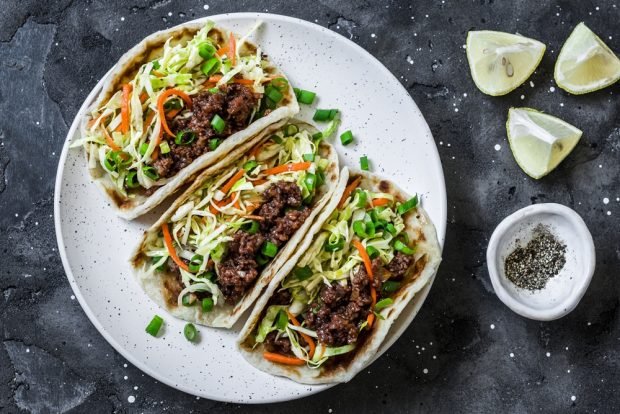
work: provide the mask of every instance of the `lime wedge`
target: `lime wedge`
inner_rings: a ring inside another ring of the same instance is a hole
[[[560,119],[529,108],[510,108],[506,127],[510,147],[517,163],[526,174],[536,179],[543,177],[557,167],[562,160],[572,151],[582,135],[582,131]]]
[[[598,90],[613,84],[620,79],[620,60],[602,40],[583,23],[579,23],[575,28],[562,47],[555,66],[554,77],[558,86],[572,94],[582,94]]]
[[[528,79],[537,67],[541,60],[546,48],[544,44],[536,40],[519,35],[493,31],[469,31],[467,38],[467,56],[472,76],[476,85],[483,93],[494,96],[504,95],[515,89]]]

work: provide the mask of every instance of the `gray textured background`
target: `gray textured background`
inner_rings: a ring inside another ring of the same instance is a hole
[[[616,1],[543,1],[529,0],[421,1],[412,6],[396,3],[322,1],[316,4],[306,1],[225,2],[221,1],[68,1],[4,0],[0,17],[0,253],[0,331],[0,412],[181,412],[245,410],[255,412],[390,412],[618,412],[620,408],[620,341],[618,264],[620,259],[620,153],[619,84],[587,96],[573,97],[561,91],[551,91],[553,64],[563,42],[577,22],[584,21],[616,51],[620,53],[620,3]],[[300,17],[327,27],[355,41],[381,60],[402,82],[422,110],[435,137],[443,163],[448,191],[448,229],[443,262],[433,289],[418,318],[387,354],[351,382],[300,402],[255,407],[229,405],[198,399],[158,383],[129,364],[102,339],[73,298],[57,252],[53,223],[53,188],[58,158],[68,127],[86,95],[121,54],[151,32],[204,15],[234,11],[266,11]],[[494,295],[485,266],[485,251],[489,236],[499,221],[520,207],[539,202],[560,202],[580,212],[593,234],[597,251],[597,269],[590,287],[577,310],[559,321],[544,323],[526,320],[509,311]],[[480,93],[471,81],[463,47],[468,29],[494,29],[525,34],[545,42],[549,47],[540,67],[528,83],[507,96],[493,99]],[[560,116],[585,131],[581,142],[560,168],[539,182],[526,177],[516,165],[507,145],[504,123],[509,106],[529,106]]]

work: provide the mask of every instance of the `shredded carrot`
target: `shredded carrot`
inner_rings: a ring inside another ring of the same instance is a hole
[[[247,85],[252,85],[254,84],[254,80],[239,78],[232,78],[231,80],[235,83]],[[219,82],[222,78],[224,76],[220,75],[211,75],[207,80],[207,82],[211,83],[215,83]]]
[[[208,78],[208,82],[216,83],[220,81],[222,79],[222,75],[213,75]]]
[[[169,230],[167,223],[162,223],[162,230],[165,244],[170,256],[177,265],[184,270],[189,271],[189,268],[187,264],[181,260],[177,254],[176,250],[174,249],[172,237]]]
[[[181,112],[182,108],[177,108],[179,109],[174,109],[170,111],[166,114],[166,118],[169,119],[173,119],[177,114]]]
[[[258,186],[263,184],[267,182],[269,180],[263,179],[258,179],[251,181],[254,186]]]
[[[269,175],[273,175],[288,172],[301,171],[309,169],[312,163],[310,162],[300,162],[298,163],[291,163],[282,165],[268,169],[263,171],[264,174]]]
[[[295,357],[291,357],[275,353],[268,352],[264,352],[263,355],[264,358],[269,361],[287,365],[294,365],[299,366],[305,364],[305,361],[301,359]]]
[[[346,187],[344,192],[338,205],[338,208],[342,208],[344,205],[347,199],[359,185],[361,181],[361,177],[359,175],[357,178]]]
[[[147,116],[143,124],[143,131],[147,131],[146,130],[151,123],[155,115],[155,111],[151,111]]]
[[[108,132],[106,127],[105,127],[102,122],[101,126],[104,132],[106,143],[115,151],[120,151],[121,149],[114,141]]]
[[[216,53],[218,56],[222,56],[228,53],[228,47],[222,47],[216,51]]]
[[[238,180],[242,178],[245,173],[245,170],[241,169],[240,168],[238,172],[233,175],[225,185],[220,188],[220,192],[221,190],[226,195],[229,191]]]
[[[159,155],[159,143],[158,146],[156,146],[151,154],[151,159],[154,161],[158,159]]]
[[[252,214],[248,214],[243,217],[246,218],[253,220],[260,221],[262,221],[261,222],[265,220],[265,218],[261,216],[251,215]]]
[[[87,127],[90,128],[92,127],[97,120],[99,118],[91,118],[87,123]]]
[[[166,122],[166,120],[164,108],[164,104],[167,98],[172,95],[176,95],[182,98],[186,103],[187,107],[191,109],[192,105],[192,100],[188,95],[181,91],[177,89],[172,88],[166,90],[159,96],[157,104],[159,118],[163,128],[170,136],[174,136],[174,135],[169,128]]]
[[[367,317],[367,323],[368,327],[372,327],[375,317],[374,312],[373,312],[376,302],[376,291],[371,281],[371,300],[372,298],[371,307],[371,311]]]
[[[155,149],[151,155],[151,159],[154,161],[158,159],[159,153],[157,150],[161,141],[163,134],[163,130],[160,129],[160,131],[158,135],[155,140]]]
[[[388,204],[389,204],[390,200],[386,198],[377,198],[372,200],[372,205],[375,207],[382,206]]]
[[[139,97],[141,103],[144,103],[148,98],[148,94],[146,92],[142,92]]]
[[[123,84],[122,90],[121,111],[121,125],[120,130],[124,135],[129,131],[130,115],[129,111],[130,111],[129,105],[130,95],[132,91],[132,84]]]
[[[261,143],[257,145],[249,152],[250,157],[254,157],[254,159],[257,159],[258,154],[260,151],[262,147],[262,143]]]
[[[237,198],[234,203],[235,204],[233,204],[236,209],[241,210],[241,207],[239,198]]]
[[[229,37],[229,51],[228,56],[230,57],[232,65],[234,66],[236,61],[236,41],[232,32],[230,32]]]
[[[299,332],[305,341],[309,346],[310,350],[309,355],[311,359],[314,355],[316,347],[313,339],[308,335],[304,333],[300,332]],[[297,326],[301,326],[297,319],[287,310],[287,314],[293,325]]]

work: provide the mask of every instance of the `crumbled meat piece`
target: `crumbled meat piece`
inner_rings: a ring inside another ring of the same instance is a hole
[[[269,306],[274,305],[288,305],[291,303],[292,297],[291,292],[287,289],[281,289],[277,291],[276,291],[269,301]]]
[[[258,252],[265,240],[265,238],[262,234],[258,233],[252,235],[245,232],[237,232],[234,236],[233,240],[229,243],[229,249],[233,252],[246,256],[254,256]]]
[[[290,339],[283,337],[277,337],[277,331],[272,331],[266,336],[265,340],[264,345],[267,351],[285,355],[287,354],[291,354],[291,348]]]
[[[170,152],[159,157],[153,164],[161,177],[170,177],[189,165],[198,157],[209,151],[209,141],[213,138],[225,138],[246,127],[252,112],[258,103],[258,98],[249,87],[239,84],[221,85],[219,93],[202,92],[192,98],[192,112],[189,118],[178,117],[169,124],[174,133],[187,130],[196,133],[196,138],[190,145],[176,145],[172,139],[168,141]],[[225,129],[220,134],[212,128],[211,121],[217,113],[225,122]]]
[[[368,275],[364,267],[365,266],[359,266],[357,272],[353,276],[351,280],[351,290],[350,301],[357,304],[360,308],[367,307],[371,304],[372,300],[370,295],[369,280]]]
[[[337,283],[333,285],[329,286],[323,286],[319,294],[319,296],[324,305],[330,308],[336,307],[342,301],[347,298],[351,295],[351,288],[347,285],[348,286],[343,286]]]
[[[290,238],[302,225],[309,215],[311,211],[308,207],[301,210],[290,210],[285,213],[284,217],[278,217],[274,220],[274,224],[269,233],[269,240],[278,246],[283,244],[290,239]]]
[[[407,255],[400,252],[397,252],[391,262],[386,266],[386,270],[391,274],[390,280],[397,280],[401,279],[405,276],[407,271],[414,262],[413,256]]]
[[[286,207],[291,207],[295,208],[300,206],[302,200],[301,191],[296,183],[281,181],[271,185],[265,192],[263,196],[265,201],[257,211],[257,215],[261,216],[265,219],[261,224],[261,228],[267,227],[271,226],[274,220],[281,215],[281,214]]]
[[[218,273],[217,282],[228,304],[235,304],[243,295],[247,289],[254,282],[258,275],[258,265],[254,258],[232,254],[218,266]]]

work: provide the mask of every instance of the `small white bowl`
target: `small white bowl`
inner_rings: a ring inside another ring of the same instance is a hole
[[[498,225],[491,237],[487,250],[487,266],[494,290],[502,302],[515,312],[530,319],[547,321],[557,319],[571,312],[577,305],[589,286],[595,267],[595,251],[592,237],[584,221],[574,210],[560,204],[549,203],[532,205],[519,210],[506,218]],[[504,270],[504,262],[507,256],[519,245],[523,246],[531,240],[533,229],[539,224],[546,225],[559,241],[566,246],[566,262],[559,274],[549,279],[544,289],[533,291],[519,288],[506,278]]]

